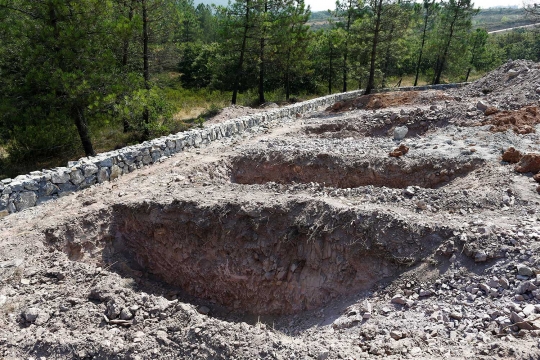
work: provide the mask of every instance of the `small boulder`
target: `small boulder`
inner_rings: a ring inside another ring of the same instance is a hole
[[[397,140],[401,140],[405,138],[408,132],[408,127],[406,126],[399,126],[394,129],[394,139]]]
[[[518,264],[517,267],[518,274],[524,276],[532,277],[534,274],[533,270],[529,267],[523,264]]]
[[[35,307],[31,307],[27,309],[22,313],[23,318],[28,322],[39,326],[44,324],[48,321],[50,317],[48,313],[38,308]]]
[[[527,173],[531,172],[537,174],[540,170],[540,154],[525,154],[521,159],[517,165],[516,164],[515,170],[520,173]]]
[[[482,111],[486,111],[487,110],[489,106],[484,102],[483,101],[479,101],[476,106],[477,109]]]
[[[520,71],[514,69],[510,69],[507,73],[508,77],[511,79],[519,75],[520,73]]]
[[[475,262],[485,262],[487,259],[487,255],[485,251],[481,250],[479,250],[475,255]]]
[[[391,303],[395,304],[399,304],[402,305],[406,304],[406,300],[402,295],[398,294],[399,295],[395,295],[391,300]]]
[[[503,154],[502,156],[502,160],[506,162],[513,163],[518,163],[521,159],[523,156],[520,152],[513,147],[509,147]]]

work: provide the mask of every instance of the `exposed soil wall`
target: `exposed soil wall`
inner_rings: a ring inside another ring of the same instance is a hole
[[[384,158],[346,157],[323,153],[314,154],[304,153],[289,154],[278,151],[276,152],[254,152],[234,158],[232,169],[232,181],[243,184],[262,184],[267,182],[288,183],[305,183],[314,182],[340,188],[353,188],[366,185],[383,186],[394,188],[404,188],[408,186],[416,186],[431,188],[443,185],[460,176],[466,175],[483,164],[482,160],[448,159],[442,163],[441,159],[428,158],[422,159],[406,160],[391,158]]]
[[[293,201],[258,206],[252,203],[209,203],[203,204],[187,201],[175,201],[171,204],[143,203],[115,205],[110,218],[110,226],[104,225],[89,227],[90,221],[86,218],[48,232],[48,241],[62,248],[74,259],[81,259],[86,253],[110,263],[126,258],[130,269],[149,273],[167,283],[181,288],[187,293],[198,298],[209,299],[232,309],[257,314],[287,314],[315,308],[327,303],[337,296],[367,289],[383,278],[395,275],[402,269],[400,265],[411,265],[441,243],[444,236],[419,226],[413,226],[384,214],[343,209],[318,201]]]

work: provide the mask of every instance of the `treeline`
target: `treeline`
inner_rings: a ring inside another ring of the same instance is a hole
[[[62,154],[70,155],[77,154],[81,146],[87,156],[95,154],[91,129],[120,125],[126,131],[136,131],[142,140],[160,133],[161,119],[171,117],[171,109],[152,82],[152,73],[168,66],[176,67],[177,59],[173,44],[181,42],[181,29],[178,25],[184,20],[181,3],[165,0],[0,0],[0,135],[11,162],[37,161]]]
[[[237,92],[257,88],[259,103],[265,102],[265,92],[283,89],[286,100],[291,94],[308,93],[318,94],[337,90],[346,91],[351,88],[366,88],[367,93],[376,87],[387,86],[390,79],[413,75],[419,80],[436,83],[448,80],[465,79],[472,69],[482,69],[489,65],[482,63],[488,33],[481,30],[473,31],[471,19],[477,12],[470,0],[426,1],[422,4],[407,1],[375,0],[364,2],[356,0],[338,1],[332,16],[331,28],[310,32],[307,23],[311,14],[302,1],[264,0],[237,0],[227,8],[217,7],[215,14],[217,31],[217,42],[208,43],[203,40],[184,43],[179,71],[183,74],[181,80],[185,87],[209,87],[233,92],[231,99],[235,104]]]
[[[181,98],[188,91],[199,94],[210,91],[219,92],[228,97],[233,104],[239,102],[239,96],[253,96],[253,104],[259,104],[279,98],[291,101],[295,98],[361,88],[368,93],[378,87],[398,85],[404,80],[415,84],[467,80],[471,73],[489,70],[518,53],[519,49],[510,51],[513,39],[498,38],[496,46],[488,46],[491,40],[484,29],[473,29],[472,18],[478,11],[469,0],[426,0],[422,3],[394,0],[343,0],[337,2],[330,28],[312,31],[307,24],[311,12],[302,0],[235,0],[226,7],[195,6],[191,0],[0,0],[0,149],[7,152],[11,163],[39,163],[46,159],[95,153],[97,134],[107,130],[124,133],[128,142],[142,141],[180,128],[172,116],[182,105]],[[535,47],[527,45],[526,50],[533,55]],[[537,41],[532,37],[526,37],[526,41]]]

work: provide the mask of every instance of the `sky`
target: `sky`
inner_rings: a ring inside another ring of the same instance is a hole
[[[484,8],[504,6],[516,6],[523,7],[523,0],[472,0],[476,7]],[[305,0],[306,4],[311,6],[311,11],[322,11],[335,8],[335,0]]]

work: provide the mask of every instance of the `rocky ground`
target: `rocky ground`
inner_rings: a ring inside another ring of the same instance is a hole
[[[0,220],[0,359],[94,358],[284,359],[435,358],[507,358],[534,359],[540,357],[540,201],[535,174],[540,171],[539,122],[540,64],[514,60],[467,87],[456,90],[377,94],[338,104],[307,116],[263,125],[239,136],[180,153],[152,166]]]

